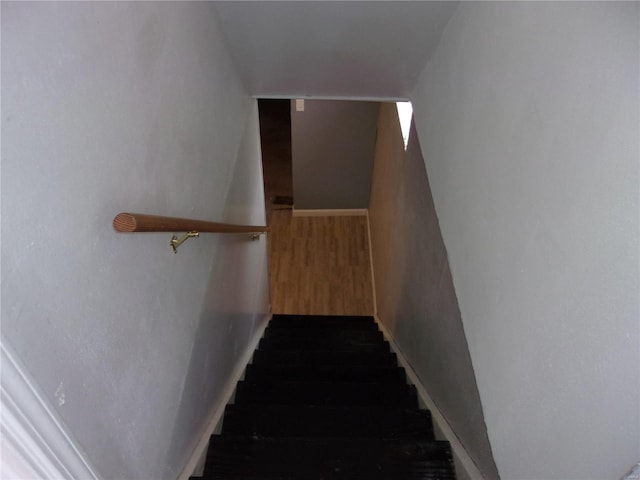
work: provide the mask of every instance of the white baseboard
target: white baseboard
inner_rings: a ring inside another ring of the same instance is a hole
[[[96,479],[100,478],[45,397],[40,392],[35,383],[21,364],[18,357],[2,339],[0,345],[2,370],[0,422],[2,434],[2,459],[1,472],[2,478],[17,478]]]
[[[233,398],[237,384],[243,377],[246,367],[249,363],[262,337],[272,315],[268,314],[264,319],[252,338],[245,351],[238,361],[226,383],[219,401],[212,409],[205,427],[197,444],[182,472],[179,476],[177,480],[188,480],[190,476],[200,474],[196,471],[201,466],[206,455],[210,438],[213,434],[221,420],[227,405]]]
[[[442,413],[427,392],[417,374],[390,333],[383,324],[378,316],[374,315],[375,320],[384,336],[389,342],[392,351],[396,353],[399,363],[405,370],[408,381],[416,387],[417,393],[420,400],[431,413],[435,429],[440,431],[445,439],[450,443],[456,469],[456,476],[460,479],[483,480],[484,478],[480,471],[471,457],[460,441]]]
[[[368,216],[368,209],[297,209],[293,208],[292,213],[292,217],[304,217],[327,216]]]
[[[374,315],[377,315],[377,299],[375,279],[374,268],[373,255],[372,238],[371,233],[370,218],[368,210],[367,211],[366,218],[367,222],[368,248],[369,250],[370,272],[371,281],[372,287],[372,291],[373,309]]]

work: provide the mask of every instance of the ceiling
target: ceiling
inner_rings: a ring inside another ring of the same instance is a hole
[[[418,76],[436,47],[443,30],[457,6],[457,2],[405,1],[365,2],[267,2],[263,1],[249,2],[215,2],[220,27],[226,37],[232,56],[251,94],[258,97],[300,97],[307,96],[381,99],[394,98],[407,98]]]

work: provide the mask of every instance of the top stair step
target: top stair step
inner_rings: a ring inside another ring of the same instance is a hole
[[[337,327],[362,328],[373,327],[378,328],[372,316],[316,316],[294,315],[286,315],[276,314],[272,318],[268,326],[277,328],[286,327],[306,328],[313,327]]]
[[[384,338],[382,333],[375,325],[359,326],[345,325],[343,326],[311,326],[299,328],[295,326],[287,327],[283,326],[277,327],[269,326],[265,331],[265,338],[273,337],[292,338],[298,338],[322,336],[327,337],[333,337],[337,336],[341,337],[350,336],[362,336],[374,338]]]

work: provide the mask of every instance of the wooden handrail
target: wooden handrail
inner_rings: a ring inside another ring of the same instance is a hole
[[[170,217],[133,213],[119,213],[114,217],[113,224],[114,229],[118,232],[126,233],[141,232],[188,232],[193,231],[215,233],[265,233],[269,231],[269,227],[265,226],[260,226],[238,225],[174,217]]]

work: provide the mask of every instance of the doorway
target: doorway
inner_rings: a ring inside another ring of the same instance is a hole
[[[258,101],[263,170],[265,203],[267,222],[271,223],[271,212],[278,210],[291,210],[293,205],[292,153],[291,142],[291,124],[290,99],[259,99]]]
[[[263,166],[265,203],[267,225],[271,228],[268,239],[269,277],[272,312],[278,314],[343,315],[371,315],[374,311],[368,235],[367,216],[348,215],[336,216],[326,212],[312,216],[293,215],[293,177],[291,100],[258,99]]]

